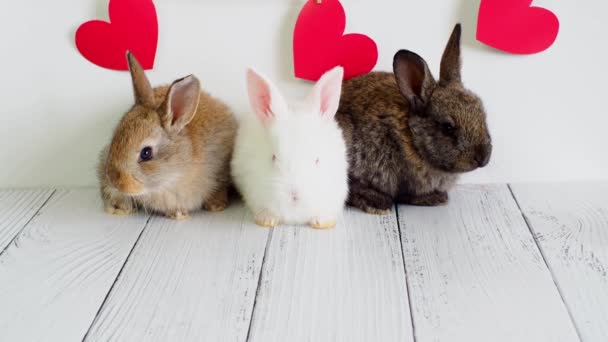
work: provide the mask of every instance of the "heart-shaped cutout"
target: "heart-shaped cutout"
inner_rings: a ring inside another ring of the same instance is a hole
[[[483,43],[503,51],[516,54],[532,54],[541,52],[549,48],[556,40],[559,30],[559,20],[554,13],[546,9],[532,6],[532,0],[482,0],[480,5],[477,32],[477,39]]]
[[[361,34],[344,34],[346,23],[346,17],[344,9],[338,0],[322,0],[322,3],[317,3],[317,0],[309,0],[301,10],[294,30],[293,45],[295,76],[302,79],[316,81],[326,72],[336,66],[344,66],[344,79],[349,79],[370,72],[376,65],[378,58],[378,51],[376,43],[370,38]]]
[[[126,52],[131,51],[140,62],[144,69],[153,69],[158,41],[158,24],[155,6],[151,0],[111,0],[109,4],[109,11],[110,23],[98,20],[87,22],[81,25],[77,31],[75,39],[77,48],[86,59],[95,64],[108,69],[126,71],[128,67]]]

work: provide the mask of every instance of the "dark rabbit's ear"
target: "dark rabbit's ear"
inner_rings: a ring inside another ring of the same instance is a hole
[[[196,114],[200,99],[200,83],[196,77],[191,75],[174,82],[171,86],[168,93],[166,101],[163,106],[164,110],[161,117],[163,126],[169,133],[179,133],[185,126],[189,124]]]
[[[395,76],[401,93],[409,102],[412,107],[415,111],[424,108],[430,96],[435,85],[435,81],[429,70],[427,63],[418,55],[410,51],[402,50],[395,54],[393,66]]]
[[[440,81],[444,82],[461,81],[461,51],[460,47],[461,35],[461,25],[457,24],[454,29],[445,49],[441,62],[440,77]]]
[[[132,80],[134,92],[135,99],[135,103],[141,105],[150,107],[154,106],[154,93],[149,81],[145,74],[144,70],[133,54],[131,52],[127,52],[127,58]]]

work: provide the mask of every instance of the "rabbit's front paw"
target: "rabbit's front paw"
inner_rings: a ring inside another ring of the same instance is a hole
[[[279,219],[271,215],[267,214],[257,214],[255,218],[255,223],[259,226],[267,228],[272,228],[276,227],[279,223]]]
[[[393,206],[393,199],[389,196],[375,189],[359,185],[351,187],[348,200],[348,205],[358,208],[369,214],[378,215],[387,215],[391,213],[391,209]]]
[[[324,230],[331,229],[335,227],[336,225],[336,220],[334,219],[315,219],[310,222],[310,226],[315,229]]]
[[[374,215],[383,216],[391,214],[391,210],[389,209],[381,209],[370,207],[365,207],[364,206],[363,211],[369,214]]]
[[[227,207],[228,203],[226,202],[217,202],[208,201],[203,205],[203,209],[207,211],[214,212],[219,212],[224,211]]]
[[[434,206],[438,206],[447,204],[449,197],[448,193],[443,191],[435,191],[430,193],[421,195],[407,196],[402,200],[398,201],[407,204],[417,206],[427,206],[431,207]]]
[[[133,212],[132,208],[113,206],[106,206],[105,208],[105,212],[111,215],[124,216],[132,214]]]
[[[178,221],[189,219],[189,215],[188,212],[183,211],[179,210],[175,210],[177,211],[167,213],[166,215],[167,217],[176,220],[180,220]]]
[[[115,198],[104,201],[104,208],[105,212],[111,215],[123,216],[132,214],[134,210],[132,203],[127,199],[120,199]]]
[[[228,196],[228,192],[226,188],[217,193],[206,201],[203,205],[203,209],[212,212],[219,212],[224,211],[227,207],[229,203]]]

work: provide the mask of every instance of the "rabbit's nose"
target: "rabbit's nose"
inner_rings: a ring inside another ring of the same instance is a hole
[[[130,174],[113,169],[109,172],[109,176],[112,183],[120,192],[130,194],[139,193],[142,189],[141,184],[134,179]]]
[[[479,167],[485,167],[489,162],[491,155],[492,150],[492,146],[490,145],[482,144],[484,145],[478,145],[475,150],[475,159]]]

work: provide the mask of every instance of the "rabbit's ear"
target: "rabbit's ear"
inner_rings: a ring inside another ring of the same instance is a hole
[[[427,63],[418,55],[410,51],[402,50],[395,55],[393,64],[394,72],[400,91],[404,97],[408,100],[413,109],[417,111],[425,107],[429,99],[436,82],[429,70]]]
[[[320,113],[321,116],[327,118],[333,118],[339,108],[343,77],[344,75],[344,69],[341,67],[337,67],[325,73],[315,85],[309,98],[309,102],[310,102],[314,111]]]
[[[261,74],[250,68],[247,71],[247,80],[248,92],[251,106],[258,119],[264,122],[274,119],[283,115],[287,112],[287,106],[283,97],[271,81]]]
[[[198,80],[195,76],[191,75],[178,80],[173,83],[170,88],[164,106],[164,112],[161,116],[162,123],[164,128],[171,133],[179,133],[184,127],[190,123],[196,113],[199,104],[200,96],[200,84]]]
[[[127,58],[133,86],[135,99],[135,103],[141,105],[150,107],[154,106],[154,93],[149,81],[145,74],[144,70],[133,54],[131,52],[127,52]]]
[[[444,82],[459,81],[461,80],[461,54],[460,47],[461,33],[462,29],[460,24],[457,24],[454,29],[445,49],[441,62],[440,77],[440,81]]]

